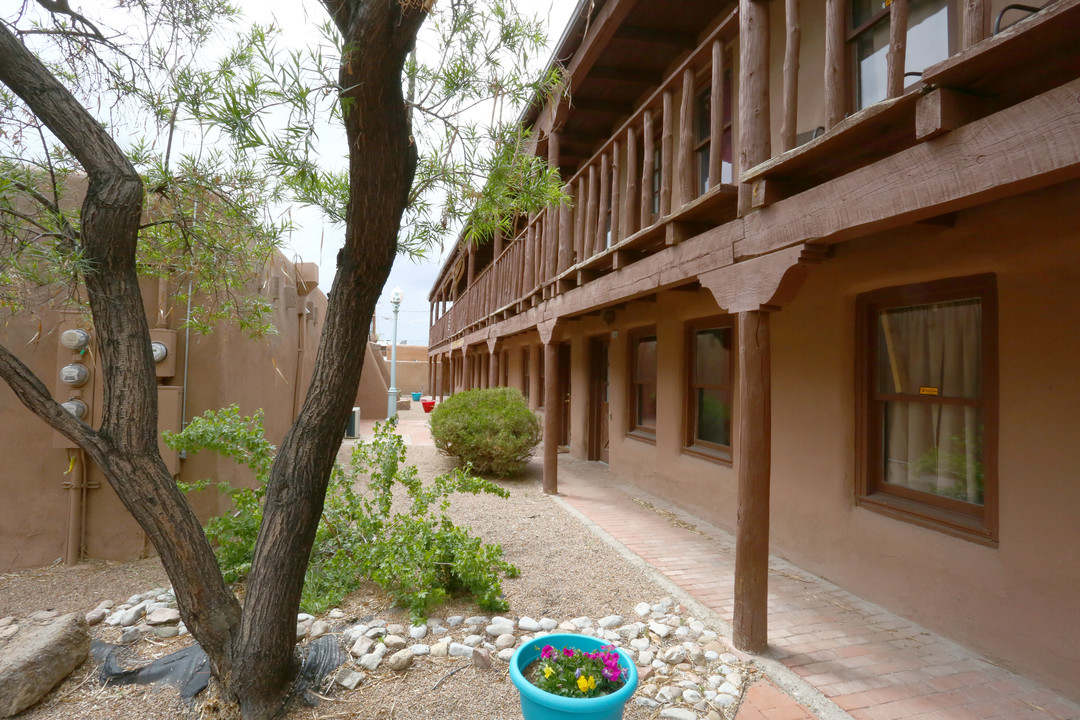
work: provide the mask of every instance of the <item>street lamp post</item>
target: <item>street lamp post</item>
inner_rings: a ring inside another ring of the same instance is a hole
[[[388,404],[387,419],[391,420],[397,418],[397,408],[398,390],[396,386],[396,359],[398,314],[403,297],[403,291],[396,286],[390,295],[390,300],[393,310],[393,326],[391,352],[390,385],[388,392]]]

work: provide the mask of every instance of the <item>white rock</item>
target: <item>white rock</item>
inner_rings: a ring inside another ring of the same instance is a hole
[[[570,633],[577,632],[578,627],[568,620],[558,624],[558,629]]]
[[[464,620],[463,616],[451,616],[446,619],[446,623],[449,627],[453,628],[458,626],[462,624]]]
[[[462,657],[471,658],[473,653],[473,646],[459,643],[450,643],[448,650],[448,655],[452,657]]]
[[[483,638],[479,635],[474,634],[468,636],[463,640],[463,644],[471,648],[477,647],[483,642]]]
[[[355,657],[362,657],[370,652],[371,648],[375,645],[375,641],[372,639],[362,635],[355,641],[350,650],[350,653]]]
[[[428,625],[415,625],[409,628],[409,636],[415,640],[423,639],[428,633]]]
[[[630,646],[635,649],[639,651],[647,650],[651,644],[648,638],[636,638],[630,641]]]
[[[377,643],[370,652],[370,654],[374,654],[380,657],[384,657],[389,651],[386,645],[381,643]]]
[[[338,670],[335,680],[337,683],[350,690],[354,689],[359,685],[363,678],[362,674],[348,668],[343,667]]]
[[[297,622],[304,622],[313,621],[314,617],[310,614],[301,612],[297,616]]]
[[[408,649],[401,649],[389,657],[387,661],[391,670],[396,671],[402,671],[408,668],[412,663],[414,655],[412,651]]]
[[[675,637],[681,640],[685,640],[689,637],[691,632],[689,628],[685,626],[680,626],[675,629]]]
[[[555,629],[558,625],[557,621],[553,619],[549,618],[542,618],[540,622],[541,629],[549,632]]]
[[[446,657],[448,654],[448,649],[449,643],[445,642],[439,642],[432,646],[430,653],[432,657]]]
[[[654,611],[666,613],[670,612],[674,604],[673,600],[669,597],[664,597],[656,604],[652,605],[652,610]]]
[[[718,693],[714,690],[707,690],[703,693],[705,698],[710,701],[716,698]]]
[[[642,618],[647,617],[651,610],[650,604],[642,602],[635,606],[634,610],[637,615]]]
[[[722,693],[716,696],[713,701],[715,704],[725,707],[734,704],[737,699],[735,696]]]
[[[373,638],[382,637],[386,635],[387,633],[386,629],[382,627],[371,627],[365,634],[369,637]]]
[[[296,634],[295,636],[297,641],[301,641],[307,636],[308,630],[307,626],[302,623],[298,623],[296,626]]]
[[[684,689],[682,698],[684,702],[692,705],[701,701],[703,696],[701,692],[695,689]]]
[[[150,625],[154,625],[173,624],[179,622],[180,618],[180,614],[178,610],[170,608],[158,608],[153,610],[146,615],[146,622]]]
[[[387,624],[386,620],[376,619],[368,622],[369,627],[376,628],[385,628]]]
[[[659,671],[665,675],[669,670],[668,665],[659,659],[655,659],[651,664],[651,666]]]
[[[660,703],[669,703],[674,702],[681,698],[684,689],[674,686],[665,686],[658,691],[656,698]]]
[[[725,678],[728,682],[737,687],[742,684],[742,675],[736,672],[733,672],[726,675]]]
[[[114,607],[114,601],[106,599],[101,601],[94,609],[100,609],[109,610]]]
[[[412,645],[412,651],[415,656],[425,656],[431,654],[431,649],[429,645],[420,643]]]
[[[495,648],[498,650],[512,649],[517,643],[517,638],[512,634],[500,634],[495,641]]]
[[[391,651],[395,652],[404,648],[407,644],[405,639],[395,634],[391,634],[386,636],[383,640],[384,645]]]
[[[96,609],[86,613],[85,620],[89,626],[93,626],[102,622],[105,618],[107,613],[105,609]]]
[[[354,644],[359,637],[364,637],[366,632],[369,628],[365,625],[356,625],[343,630],[342,637],[344,644],[350,646]]]
[[[465,625],[478,626],[476,627],[487,625],[489,622],[489,618],[482,616],[472,616],[465,619]]]
[[[723,684],[718,687],[718,692],[722,694],[727,694],[735,696],[739,694],[738,688],[737,688],[732,684],[728,682],[724,682]]]
[[[527,616],[523,616],[518,622],[518,627],[522,630],[528,632],[534,632],[542,629],[541,623]]]
[[[716,640],[718,636],[715,632],[706,630],[702,633],[698,639],[701,644],[707,644]]]
[[[512,658],[515,652],[513,648],[509,648],[501,650],[497,653],[497,658],[505,662],[509,662]]]
[[[486,626],[485,631],[488,636],[495,638],[507,634],[513,634],[515,629],[512,623],[493,623]]]
[[[640,696],[635,698],[635,702],[637,705],[649,708],[654,708],[659,707],[660,703],[653,699],[646,697]]]
[[[316,620],[311,626],[308,633],[309,638],[313,639],[324,635],[329,632],[330,626],[326,621]]]
[[[637,664],[644,666],[650,666],[655,659],[655,655],[653,651],[647,649],[640,651]]]
[[[585,616],[581,616],[570,620],[573,625],[579,629],[593,626],[593,620],[589,617]]]
[[[714,662],[719,659],[719,655],[717,652],[710,650],[706,650],[704,656],[707,662]]]
[[[692,710],[685,708],[667,708],[661,712],[660,717],[665,720],[698,720],[698,715]]]
[[[707,680],[708,686],[715,688],[720,686],[724,682],[724,678],[719,675],[711,675]]]
[[[677,664],[685,661],[688,654],[685,648],[679,647],[672,647],[663,653],[662,658],[666,663],[673,664]]]
[[[132,606],[136,605],[141,602],[145,597],[141,594],[137,594],[128,598],[126,602],[127,605]]]
[[[17,624],[11,624],[0,628],[0,640],[5,640],[13,636],[18,633],[20,628]]]
[[[123,627],[128,627],[133,625],[143,617],[145,609],[144,605],[140,603],[129,609],[121,612],[119,617],[118,624]]]
[[[618,628],[616,632],[621,639],[629,641],[639,636],[644,626],[638,623],[631,623]]]
[[[648,627],[650,632],[652,632],[661,638],[666,638],[672,633],[672,628],[665,624],[655,622],[651,622]]]
[[[734,654],[730,653],[725,653],[720,656],[721,661],[728,664],[733,664],[738,663],[738,658]]]
[[[332,619],[343,619],[346,615],[344,611],[338,608],[334,608],[329,611],[328,617]]]
[[[387,631],[388,635],[404,636],[405,632],[405,628],[400,624],[393,624],[387,626]]]
[[[363,656],[359,661],[361,666],[367,670],[372,671],[376,670],[382,661],[382,656],[376,653],[370,653]]]
[[[624,619],[619,615],[609,615],[599,620],[597,623],[601,628],[608,629],[615,627],[622,624]]]

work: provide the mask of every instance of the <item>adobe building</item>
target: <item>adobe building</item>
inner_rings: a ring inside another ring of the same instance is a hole
[[[300,409],[309,382],[326,308],[326,297],[318,287],[318,267],[312,263],[290,263],[278,252],[255,283],[256,289],[273,307],[272,324],[277,331],[255,341],[233,326],[221,325],[208,336],[183,329],[187,306],[173,302],[175,283],[143,280],[142,289],[152,341],[156,344],[160,430],[176,431],[204,411],[236,404],[245,416],[262,408],[267,438],[278,445]],[[6,460],[0,470],[0,571],[50,564],[61,559],[73,564],[83,557],[119,560],[150,556],[155,551],[101,473],[78,448],[27,410],[5,384],[0,383],[0,452]],[[100,421],[102,391],[101,374],[96,364],[93,327],[78,316],[49,312],[18,315],[0,329],[0,340],[43,381],[53,386],[56,400],[80,403],[88,422],[95,427]],[[192,483],[205,478],[239,485],[253,482],[250,472],[211,452],[202,452],[183,458],[159,442],[163,458],[178,481]],[[228,509],[228,497],[213,488],[188,496],[199,517],[204,520]]]
[[[534,102],[522,119],[533,128],[535,151],[559,169],[572,202],[520,220],[514,234],[475,246],[459,243],[430,292],[429,384],[441,395],[490,384],[519,387],[544,414],[544,488],[557,491],[556,447],[564,444],[575,457],[610,463],[610,473],[736,533],[734,642],[756,653],[767,647],[768,551],[1080,700],[1080,445],[1075,438],[1080,422],[1080,94],[1080,0],[1058,0],[1033,13],[999,0],[756,2],[600,0],[580,3],[554,54],[570,73],[565,95]]]

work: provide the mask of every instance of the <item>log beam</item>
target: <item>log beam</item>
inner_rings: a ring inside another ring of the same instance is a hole
[[[651,110],[647,109],[643,113],[643,151],[640,214],[640,228],[644,229],[652,225],[653,203],[653,178],[655,158],[655,137],[653,125],[653,116]]]
[[[709,182],[711,187],[719,184],[722,180],[723,103],[724,47],[723,41],[714,38],[711,49],[711,73],[710,122]]]
[[[543,478],[543,490],[545,494],[553,495],[558,493],[558,440],[560,436],[561,412],[559,412],[560,400],[558,391],[559,379],[559,347],[557,343],[549,341],[544,346],[545,370],[543,440],[544,445]]]
[[[637,129],[632,125],[627,128],[626,145],[626,189],[623,204],[623,214],[622,227],[624,235],[628,237],[637,231],[639,216],[638,210],[639,194],[639,184]]]
[[[767,649],[767,618],[771,437],[770,334],[769,313],[758,310],[738,313],[738,392],[737,435],[738,495],[733,641],[736,648],[745,652],[762,653]]]
[[[786,29],[785,54],[783,68],[783,114],[781,130],[781,153],[796,147],[798,90],[799,57],[801,41],[801,31],[799,19],[799,0],[785,0],[785,21]]]
[[[845,95],[846,89],[845,64],[845,38],[846,0],[826,0],[825,74],[824,78],[826,111],[825,128],[829,130],[845,118]]]
[[[694,71],[688,67],[683,70],[679,130],[679,199],[680,205],[688,203],[696,196],[694,175],[695,165],[693,161],[694,139],[694,110],[696,89],[695,84]]]
[[[739,111],[741,142],[740,155],[740,172],[744,172],[769,159],[771,153],[770,140],[770,115],[768,91],[769,79],[769,4],[761,0],[740,0],[739,8],[740,24],[740,60]],[[738,209],[740,217],[751,210],[750,186],[740,183]]]
[[[891,0],[890,9],[890,44],[887,56],[887,98],[896,98],[903,94],[909,9],[908,0]]]
[[[659,217],[665,217],[671,213],[674,154],[674,94],[670,89],[663,92],[662,109],[661,160],[661,176]]]

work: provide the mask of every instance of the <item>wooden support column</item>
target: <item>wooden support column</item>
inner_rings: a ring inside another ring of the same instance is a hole
[[[991,21],[990,0],[964,0],[963,5],[962,39],[961,50],[966,49],[989,37]]]
[[[887,98],[894,98],[899,97],[903,94],[904,84],[904,72],[906,57],[906,44],[909,9],[908,0],[891,0],[890,9],[890,45],[887,57]]]
[[[479,357],[480,362],[478,363],[480,371],[480,376],[478,386],[485,388],[485,389],[491,387],[490,382],[490,354],[485,354]]]
[[[588,196],[586,182],[586,174],[581,174],[578,179],[574,210],[575,218],[574,249],[573,265],[582,262],[585,257],[585,235],[586,207],[588,203]]]
[[[591,164],[588,171],[588,189],[583,244],[584,254],[580,260],[587,260],[595,254],[597,245],[596,240],[596,227],[599,199],[599,187],[598,174],[596,164]]]
[[[688,66],[683,72],[679,127],[679,201],[680,205],[687,203],[695,197],[695,165],[693,161],[694,139],[694,120],[695,88],[694,71]]]
[[[499,387],[500,382],[499,381],[499,354],[493,350],[490,350],[489,371],[489,387]],[[491,343],[489,340],[489,347],[491,347]]]
[[[845,117],[845,94],[846,90],[845,55],[846,0],[826,0],[825,72],[824,78],[826,115],[825,125],[827,131],[840,122]]]
[[[530,380],[529,405],[532,410],[540,409],[541,395],[544,391],[540,383],[541,346],[531,346],[529,354],[529,374]]]
[[[524,253],[523,261],[524,265],[524,269],[522,295],[530,293],[535,285],[534,243],[535,223],[533,223],[534,215],[530,212],[527,228],[523,239]]]
[[[467,264],[467,278],[466,287],[468,288],[472,286],[475,278],[475,254],[476,249],[475,244],[471,241],[467,241],[467,251],[468,255]]]
[[[597,220],[595,232],[594,254],[603,251],[607,246],[607,222],[608,218],[607,211],[610,203],[611,175],[611,159],[608,153],[603,153],[601,157],[601,164],[599,180],[600,189],[597,210]]]
[[[741,138],[739,173],[745,172],[770,158],[771,153],[770,130],[769,83],[769,4],[764,0],[739,0],[740,36],[739,130]],[[751,186],[745,183],[739,183],[738,212],[741,217],[750,211],[752,199]]]
[[[626,186],[625,197],[623,201],[623,208],[622,231],[627,238],[637,231],[638,214],[639,188],[637,131],[633,125],[627,128],[626,173]]]
[[[570,267],[573,250],[573,229],[572,208],[568,203],[564,203],[558,207],[559,220],[557,274],[561,273]],[[571,188],[569,184],[563,187],[565,193],[570,194]]]
[[[758,310],[738,313],[738,366],[739,370],[736,461],[738,468],[738,494],[733,641],[736,648],[745,652],[762,653],[767,649],[767,617],[771,436],[770,329],[768,312]]]
[[[643,113],[643,152],[640,213],[640,228],[644,229],[652,225],[653,201],[652,183],[654,167],[654,158],[655,150],[652,111],[647,109]]]
[[[467,348],[463,347],[463,351],[462,384],[463,390],[469,390],[473,388],[473,356],[467,352]]]
[[[710,187],[722,183],[723,104],[724,46],[721,40],[717,39],[712,42],[711,54],[710,127],[709,176]]]
[[[615,140],[612,145],[610,223],[611,221],[609,246],[617,244],[620,239],[620,233],[622,206],[620,175],[622,161],[620,156],[621,150],[620,142]]]
[[[496,229],[493,236],[493,259],[497,259],[501,254],[503,250],[503,239],[502,230]]]
[[[543,491],[547,494],[557,494],[558,490],[557,472],[558,454],[558,439],[560,435],[560,424],[561,416],[558,389],[559,370],[558,365],[559,358],[558,345],[552,341],[544,345],[545,369],[543,440],[544,445],[543,478]]]
[[[665,217],[671,213],[671,207],[673,176],[674,152],[674,98],[672,90],[665,90],[662,97],[662,108],[661,171],[660,208],[659,213],[660,217]]]
[[[783,69],[783,114],[781,130],[781,153],[796,147],[798,90],[799,56],[801,40],[801,31],[799,19],[799,0],[785,0],[785,19],[786,31],[785,54]]]

